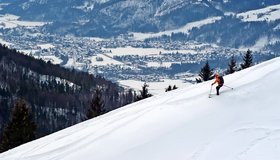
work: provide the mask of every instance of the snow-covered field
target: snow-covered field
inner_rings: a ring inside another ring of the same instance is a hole
[[[191,86],[151,97],[142,101],[129,105],[96,118],[79,124],[74,126],[0,154],[0,160],[75,160],[79,159],[88,160],[94,159],[103,160],[196,160],[280,160],[280,110],[279,106],[280,88],[279,82],[280,74],[280,58],[276,58],[232,75],[224,76],[225,84],[235,88],[234,90],[224,87],[221,90],[221,95],[208,98],[209,91],[212,81]]]
[[[191,49],[187,50],[166,50],[162,48],[136,48],[128,46],[127,47],[111,48],[104,48],[104,50],[109,51],[111,52],[107,54],[113,57],[114,56],[135,55],[144,56],[153,55],[159,55],[165,53],[176,53],[178,52],[184,54],[194,54],[198,52],[196,51]]]
[[[174,63],[172,62],[147,62],[147,66],[149,67],[153,67],[157,68],[162,67],[168,68],[172,66],[171,65]]]
[[[55,46],[51,44],[47,43],[45,44],[40,44],[36,45],[41,48],[39,49],[48,49],[55,48]]]
[[[164,93],[166,88],[170,85],[173,87],[175,85],[179,88],[183,88],[191,85],[190,83],[186,83],[182,80],[163,79],[162,79],[160,82],[149,82],[147,83],[149,87],[148,88],[150,94],[156,95]],[[121,80],[117,82],[121,85],[121,86],[129,88],[133,88],[135,91],[139,91],[142,90],[142,86],[144,85],[144,82],[136,80]]]
[[[24,21],[20,21],[19,19],[20,17],[15,15],[7,14],[3,15],[0,15],[0,28],[15,28],[19,26],[30,27],[35,27],[42,26],[46,24],[45,22],[38,22]]]
[[[35,56],[35,58],[40,58],[47,62],[49,61],[53,63],[54,64],[58,64],[62,63],[62,60],[59,58],[53,55],[48,55],[50,56],[41,56],[39,57]]]
[[[27,55],[31,55],[29,54],[33,55],[38,51],[40,50],[37,50],[33,49],[35,50],[29,49],[31,50],[17,50],[20,52]]]
[[[99,66],[114,65],[123,65],[123,63],[115,60],[111,57],[105,54],[97,54],[96,56],[92,56],[91,59],[91,65],[94,66]],[[101,58],[102,60],[103,61],[99,61],[96,59]]]
[[[188,23],[184,26],[178,29],[165,31],[164,32],[154,33],[132,33],[134,37],[135,40],[143,40],[149,38],[155,37],[159,37],[165,35],[171,36],[172,33],[189,33],[189,31],[195,27],[199,28],[204,25],[215,23],[216,21],[221,20],[221,17],[212,17],[202,20]]]
[[[57,57],[54,55],[43,55],[37,56],[39,55],[35,53],[39,51],[40,50],[19,50],[19,52],[20,52],[27,55],[31,55],[35,58],[37,59],[41,59],[45,61],[46,62],[50,61],[51,63],[56,64],[60,64],[64,61],[58,57]]]
[[[268,45],[270,44],[274,44],[280,42],[280,39],[278,38],[273,38],[275,37],[270,38],[267,36],[262,36],[264,37],[260,37],[253,46],[250,47],[250,50],[258,52],[259,51],[260,51]],[[245,46],[242,47],[241,47],[237,50],[241,51],[246,52],[248,49],[247,50],[248,46],[245,47]]]
[[[246,12],[238,14],[236,15],[239,17],[241,17],[242,21],[248,22],[255,21],[274,21],[280,19],[280,4],[276,5],[274,5],[264,8],[256,10],[253,10]]]

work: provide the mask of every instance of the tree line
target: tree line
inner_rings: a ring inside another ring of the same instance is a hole
[[[228,63],[228,67],[224,73],[222,74],[225,75],[231,74],[237,71],[239,71],[243,69],[249,68],[249,67],[253,66],[253,56],[252,51],[248,49],[246,53],[245,53],[243,57],[243,61],[240,65],[240,67],[238,67],[237,62],[235,57],[233,55],[230,59],[230,62]],[[208,61],[206,61],[205,65],[202,67],[198,75],[199,75],[199,78],[196,78],[196,82],[199,83],[210,80],[214,78],[214,72],[210,65]]]
[[[88,111],[95,96],[99,94],[98,89],[102,95],[98,97],[102,100],[102,110],[96,110],[101,113],[95,113],[92,115],[97,116],[135,101],[136,94],[131,90],[126,90],[118,85],[99,76],[76,70],[63,68],[58,65],[53,65],[52,63],[30,57],[0,44],[0,144],[7,144],[8,132],[12,131],[9,126],[15,124],[12,122],[14,117],[18,117],[19,114],[14,115],[14,110],[22,103],[27,107],[33,120],[36,125],[36,129],[35,136],[29,139],[38,138],[78,123],[86,119]],[[17,146],[17,143],[12,143],[15,145],[7,145],[11,148]],[[7,147],[2,148],[1,152],[7,150]],[[24,140],[19,140],[20,143],[27,142]],[[18,139],[16,135],[11,137]]]

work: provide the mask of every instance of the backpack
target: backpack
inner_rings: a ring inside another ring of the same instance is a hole
[[[224,83],[224,81],[223,76],[219,76],[219,78],[222,86]]]

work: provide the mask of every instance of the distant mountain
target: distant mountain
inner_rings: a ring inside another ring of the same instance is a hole
[[[206,1],[190,0],[147,0],[143,1],[133,0],[83,0],[79,1],[73,0],[59,0],[55,1],[39,0],[14,0],[0,12],[5,13],[10,13],[18,15],[27,20],[48,21],[54,22],[52,25],[47,27],[48,30],[59,33],[84,35],[105,36],[109,36],[128,32],[126,31],[147,32],[155,32],[163,30],[176,28],[190,22],[200,20],[212,16],[222,15],[223,13]]]
[[[1,13],[10,13],[18,15],[25,20],[31,20],[53,22],[43,28],[46,31],[63,35],[68,34],[80,36],[87,36],[110,37],[133,32],[140,32],[144,33],[155,32],[177,29],[191,22],[197,22],[212,17],[220,17],[221,21],[195,28],[183,39],[202,41],[220,44],[226,46],[233,47],[250,46],[256,44],[257,41],[267,37],[269,42],[278,38],[279,30],[275,30],[280,21],[277,18],[271,23],[268,17],[267,21],[258,21],[250,22],[242,20],[241,14],[252,10],[256,10],[270,6],[280,4],[280,1],[270,0],[256,0],[252,1],[236,0],[142,0],[78,0],[58,0],[54,1],[50,0],[16,0],[10,1],[2,0],[2,3],[7,2],[10,4],[2,7]],[[257,15],[270,14],[270,12],[266,12],[262,14]]]

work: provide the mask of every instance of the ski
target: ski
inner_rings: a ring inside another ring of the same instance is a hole
[[[208,98],[213,98],[213,96],[220,96],[215,94],[210,94],[209,93]]]

